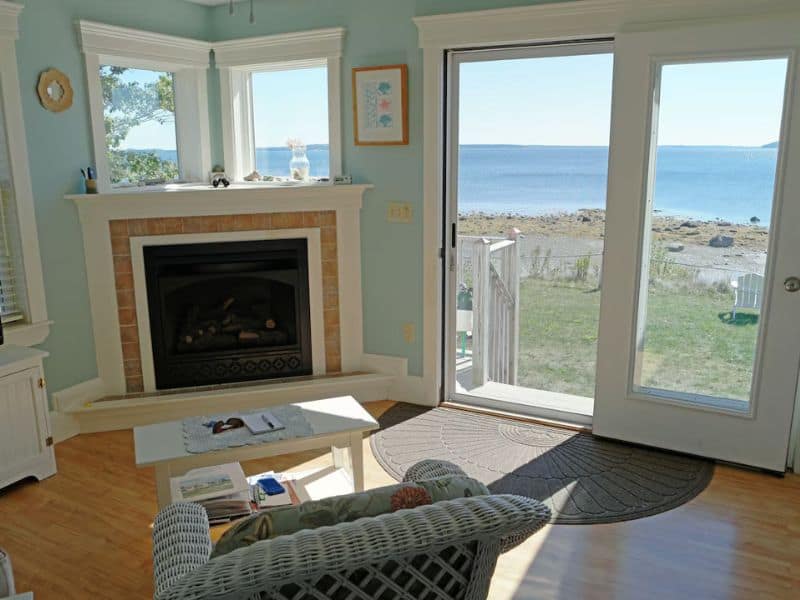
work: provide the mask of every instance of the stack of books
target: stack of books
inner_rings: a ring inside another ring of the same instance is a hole
[[[280,506],[290,505],[296,502],[296,495],[288,478],[281,473],[277,473],[269,471],[246,478],[250,486],[252,499],[257,510]],[[282,486],[284,491],[280,493],[269,494],[259,482],[259,480],[272,478]]]
[[[217,525],[254,513],[251,488],[239,463],[229,463],[220,465],[192,470],[182,476],[171,479],[171,494],[173,502],[195,502],[201,504],[207,511],[210,525]]]

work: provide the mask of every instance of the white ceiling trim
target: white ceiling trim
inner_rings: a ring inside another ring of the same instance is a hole
[[[423,48],[453,48],[486,45],[508,44],[550,40],[575,39],[581,37],[610,36],[622,30],[657,28],[666,24],[684,21],[719,20],[776,12],[798,11],[798,0],[662,0],[573,0],[520,7],[435,15],[413,18],[419,33],[419,45]]]
[[[18,16],[24,7],[20,4],[9,2],[4,0],[0,0],[0,39],[7,39],[16,40],[18,37]]]
[[[105,58],[116,58],[133,59],[186,68],[205,68],[209,67],[211,44],[204,41],[115,26],[85,20],[81,20],[76,23],[83,52],[87,54],[95,54]]]
[[[243,68],[251,68],[257,65],[261,65],[326,58],[341,58],[346,29],[339,27],[240,39],[212,43],[216,63],[218,67]]]

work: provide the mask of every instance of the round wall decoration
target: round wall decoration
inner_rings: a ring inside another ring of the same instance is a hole
[[[49,69],[40,74],[37,88],[38,96],[43,107],[53,112],[61,112],[71,107],[73,100],[73,90],[69,79],[67,75],[57,69]]]

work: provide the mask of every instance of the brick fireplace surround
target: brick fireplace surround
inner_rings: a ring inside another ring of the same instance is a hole
[[[114,273],[127,394],[144,391],[132,261],[130,251],[130,237],[134,236],[194,233],[205,233],[312,228],[320,228],[323,279],[324,319],[326,371],[330,374],[339,372],[341,368],[339,299],[336,217],[335,211],[311,211],[301,212],[227,215],[111,220],[109,226],[114,264]]]
[[[98,373],[92,389],[102,390],[106,397],[158,393],[154,382],[146,297],[142,255],[143,246],[202,242],[207,234],[209,241],[252,239],[280,239],[284,229],[287,237],[309,238],[309,283],[311,287],[312,356],[315,376],[360,372],[364,358],[361,286],[360,208],[369,185],[273,187],[236,184],[223,191],[200,184],[174,184],[164,189],[126,190],[105,194],[68,196],[78,207],[83,233]]]

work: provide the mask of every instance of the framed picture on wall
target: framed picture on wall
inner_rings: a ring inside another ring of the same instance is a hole
[[[405,145],[409,144],[408,123],[408,93],[407,86],[408,70],[406,64],[375,67],[366,67],[354,68],[352,75],[355,144],[363,146],[372,145]]]

